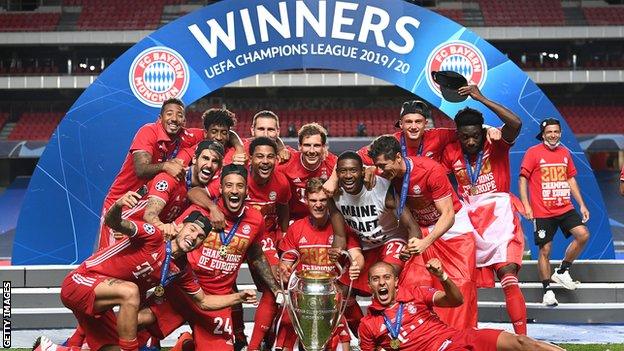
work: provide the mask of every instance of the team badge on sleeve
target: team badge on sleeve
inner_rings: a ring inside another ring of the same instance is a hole
[[[156,183],[155,188],[158,191],[163,192],[167,190],[168,188],[168,182],[165,180],[161,180]]]
[[[144,231],[148,234],[151,235],[153,235],[154,234],[156,230],[154,226],[148,223],[144,223],[143,226]]]

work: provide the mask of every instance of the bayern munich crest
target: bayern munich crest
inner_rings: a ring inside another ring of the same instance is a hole
[[[181,98],[184,94],[188,86],[189,80],[189,70],[187,64],[181,55],[177,52],[167,47],[159,46],[147,49],[140,53],[134,60],[129,71],[129,84],[135,96],[143,103],[149,106],[158,108],[162,106],[163,101],[172,98]]]
[[[481,51],[474,45],[465,41],[458,40],[443,43],[436,47],[430,54],[427,60],[427,69],[426,73],[427,81],[430,87],[438,96],[442,97],[439,87],[433,80],[430,72],[437,71],[453,71],[462,74],[466,79],[470,85],[477,85],[480,89],[486,81],[487,73],[487,63]]]

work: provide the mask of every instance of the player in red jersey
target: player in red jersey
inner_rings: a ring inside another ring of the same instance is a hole
[[[277,266],[278,260],[275,246],[282,237],[288,227],[289,216],[288,203],[291,197],[289,182],[280,171],[276,170],[277,156],[277,145],[273,140],[267,137],[255,137],[249,145],[249,153],[251,157],[250,172],[247,181],[248,190],[246,204],[258,210],[263,214],[266,225],[264,235],[261,239],[262,248],[274,273]],[[266,293],[262,295],[259,307],[255,315],[254,331],[247,350],[257,350],[270,327],[277,312],[275,297],[261,282],[261,281],[252,270],[252,276],[261,290]],[[221,194],[221,190],[217,183],[211,183],[204,192],[195,192],[195,202],[205,207],[216,200]],[[243,338],[239,336],[239,340]]]
[[[520,131],[522,122],[519,117],[505,107],[490,100],[483,96],[475,84],[458,89],[459,95],[470,95],[473,99],[482,103],[496,114],[504,123],[501,129],[502,139],[493,141],[486,140],[483,126],[484,120],[482,113],[470,108],[464,108],[454,117],[457,128],[458,141],[447,146],[443,156],[443,164],[453,172],[458,184],[458,192],[470,208],[469,215],[477,231],[475,238],[477,245],[477,266],[481,274],[480,287],[494,287],[494,271],[501,282],[505,298],[507,311],[516,333],[526,335],[526,306],[524,297],[518,285],[518,272],[521,267],[524,248],[524,236],[514,203],[515,196],[510,194],[510,174],[509,151]]]
[[[215,108],[207,109],[203,114],[202,118],[207,140],[217,141],[223,145],[225,149],[225,153],[223,165],[233,163],[243,165],[247,162],[246,152],[240,139],[231,129],[235,123],[235,114],[224,108],[219,109]]]
[[[245,150],[249,150],[249,145],[254,138],[259,137],[267,137],[276,142],[278,149],[279,162],[282,163],[286,162],[290,159],[291,153],[295,152],[296,150],[289,146],[284,144],[280,137],[279,117],[272,111],[267,110],[263,110],[258,112],[253,116],[251,128],[251,137],[244,140],[244,146]]]
[[[114,243],[113,237],[114,233],[103,223],[104,215],[116,200],[122,196],[128,191],[136,191],[149,180],[159,173],[165,171],[174,178],[183,179],[185,171],[183,161],[177,158],[180,150],[195,144],[200,141],[203,136],[187,132],[184,128],[186,121],[183,101],[177,99],[168,99],[163,104],[157,122],[144,125],[137,131],[121,169],[112,184],[103,204],[98,244],[98,248],[105,248]]]
[[[359,331],[361,351],[385,350],[429,351],[563,351],[559,347],[521,335],[515,335],[502,330],[469,328],[459,330],[449,326],[440,320],[433,310],[434,307],[448,308],[460,305],[464,301],[458,288],[443,269],[441,262],[434,257],[427,262],[426,268],[439,281],[443,291],[431,287],[399,285],[397,275],[392,266],[384,262],[375,263],[371,268],[368,275],[370,288],[374,298],[367,315],[361,322]]]
[[[402,157],[399,143],[393,136],[379,136],[372,144],[369,155],[375,162],[375,166],[382,172],[381,176],[391,180],[396,194],[400,194],[398,207],[400,213],[406,205],[420,226],[424,238],[418,238],[413,232],[409,232],[408,251],[412,256],[401,273],[402,284],[424,285],[431,284],[430,276],[423,266],[422,261],[435,257],[440,258],[444,263],[451,277],[457,281],[466,303],[456,308],[436,311],[447,324],[461,329],[477,325],[477,317],[475,243],[472,233],[474,229],[471,223],[466,210],[459,201],[451,186],[443,166],[429,158],[421,157]]]
[[[266,286],[275,294],[279,293],[279,288],[274,278],[267,260],[262,250],[260,240],[264,235],[266,225],[261,213],[244,202],[247,195],[247,171],[243,166],[231,164],[223,167],[221,177],[221,197],[216,204],[225,215],[226,225],[223,230],[213,230],[209,233],[201,246],[187,255],[189,265],[197,277],[200,285],[205,292],[212,294],[229,294],[233,290],[241,264],[246,258],[251,270],[255,271]],[[171,333],[187,320],[191,325],[196,349],[205,350],[211,347],[230,351],[234,349],[231,312],[231,308],[208,312],[197,309],[182,290],[176,287],[165,290],[167,300],[163,303],[150,306],[154,323],[158,331],[153,333],[162,338]],[[191,205],[180,218],[190,211],[198,210],[207,213],[204,209],[196,205]]]
[[[623,165],[620,175],[620,183],[619,190],[621,195],[624,196],[624,167]]]
[[[554,306],[558,304],[550,285],[551,280],[561,284],[567,289],[574,290],[577,285],[570,276],[569,269],[575,259],[579,256],[588,240],[590,233],[584,224],[589,218],[589,212],[583,200],[577,183],[575,179],[576,171],[570,152],[564,146],[560,145],[561,133],[560,121],[553,118],[546,118],[540,125],[540,132],[537,136],[541,143],[531,147],[526,151],[521,165],[519,183],[520,197],[524,206],[527,219],[533,220],[535,231],[534,236],[535,244],[539,247],[538,268],[544,291],[543,304],[550,306]],[[575,237],[566,249],[565,256],[560,266],[551,276],[550,255],[553,239],[558,227],[566,238]],[[581,217],[575,210],[571,201],[571,195],[580,206]]]
[[[155,294],[162,292],[164,287],[178,286],[193,303],[196,308],[203,310],[215,310],[227,307],[242,301],[255,302],[255,291],[249,291],[221,296],[205,295],[190,271],[176,260],[200,245],[211,228],[207,219],[198,211],[189,213],[175,238],[166,242],[161,232],[149,223],[121,219],[122,207],[135,207],[140,196],[134,192],[129,192],[114,203],[105,216],[105,221],[108,227],[127,236],[127,238],[114,245],[91,256],[65,278],[61,288],[61,299],[64,305],[72,310],[85,333],[86,340],[92,350],[138,350],[137,327],[139,307],[149,289],[156,287]],[[112,309],[116,306],[120,308],[116,317]],[[47,342],[39,346],[39,350],[46,350]],[[57,346],[56,350],[63,350],[62,346]]]
[[[295,259],[291,254],[286,253],[280,265],[283,277],[287,280],[294,267],[298,270],[312,270],[335,273],[336,267],[329,256],[334,238],[334,232],[329,217],[328,196],[323,190],[323,181],[319,178],[310,178],[306,184],[306,201],[310,215],[294,222],[289,228],[285,236],[278,246],[281,253],[291,250],[296,250],[300,255],[298,265],[293,267]],[[286,351],[293,350],[295,346],[297,338],[290,320],[285,312],[282,316],[276,344],[276,348]],[[359,276],[361,268],[365,265],[359,244],[352,238],[353,234],[351,231],[346,247],[353,260],[354,264],[349,267],[349,277],[354,280]],[[342,350],[349,350],[350,337],[345,325],[341,323],[326,347],[330,350],[335,350],[340,342]]]
[[[134,208],[124,211],[123,218],[142,219],[158,228],[167,237],[172,237],[176,229],[176,225],[172,223],[190,204],[187,198],[187,193],[190,188],[198,186],[205,186],[212,181],[215,173],[221,168],[224,150],[222,144],[212,141],[202,141],[197,145],[191,166],[186,172],[184,179],[180,180],[172,177],[163,171],[146,184],[147,193]]]
[[[308,214],[308,208],[305,201],[305,189],[307,180],[314,177],[318,177],[325,181],[329,178],[335,166],[337,157],[328,151],[327,140],[327,132],[323,127],[316,123],[309,123],[301,127],[298,133],[299,147],[299,151],[292,153],[289,161],[279,166],[279,170],[282,171],[290,183],[292,195],[289,206],[291,219],[295,220],[305,218]]]

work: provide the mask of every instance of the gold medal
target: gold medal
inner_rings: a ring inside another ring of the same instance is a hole
[[[477,187],[473,185],[472,185],[469,190],[471,196],[472,195],[477,195],[478,191]]]
[[[228,252],[228,247],[225,245],[221,245],[218,251],[221,258],[225,258],[227,256]]]
[[[157,297],[162,297],[164,295],[165,291],[164,287],[161,285],[159,285],[155,287],[154,291],[154,295]]]
[[[398,338],[396,339],[391,339],[390,342],[390,347],[395,350],[398,350],[400,348],[400,344],[401,344],[400,340]]]

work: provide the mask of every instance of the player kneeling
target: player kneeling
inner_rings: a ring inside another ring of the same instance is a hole
[[[433,311],[433,306],[444,307],[455,307],[463,304],[463,298],[459,289],[443,270],[439,259],[433,258],[426,263],[427,270],[439,279],[445,291],[440,291],[430,287],[398,287],[398,278],[392,266],[384,262],[378,262],[369,269],[369,285],[373,295],[373,301],[366,315],[362,320],[358,329],[361,351],[386,350],[455,351],[469,350],[490,351],[562,351],[559,347],[524,336],[518,335],[495,329],[472,329],[458,330],[443,323]]]

